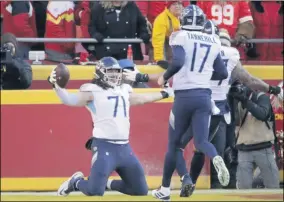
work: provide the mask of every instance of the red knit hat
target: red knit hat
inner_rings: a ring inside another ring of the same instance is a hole
[[[168,1],[167,4],[167,8],[168,8],[173,4],[177,2],[182,2],[180,1]]]

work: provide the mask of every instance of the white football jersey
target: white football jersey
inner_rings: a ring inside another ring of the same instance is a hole
[[[221,51],[221,56],[227,68],[228,74],[228,78],[223,80],[217,81],[211,81],[212,99],[216,101],[221,100],[225,100],[227,99],[227,95],[230,85],[229,87],[229,83],[231,76],[232,71],[233,71],[240,59],[239,51],[235,48],[232,47],[222,46]]]
[[[80,91],[88,91],[93,93],[94,100],[86,105],[86,108],[90,111],[93,122],[93,137],[117,143],[122,142],[128,142],[129,138],[130,125],[129,116],[130,103],[129,100],[130,94],[133,90],[131,86],[127,84],[124,84],[120,86],[106,90],[103,89],[97,85],[88,83],[81,86]]]
[[[220,52],[221,48],[221,43],[218,37],[200,32],[194,31],[189,31],[182,30],[172,33],[169,44],[172,46],[182,46],[185,51],[185,62],[182,68],[173,77],[173,89],[176,90],[194,89],[199,88],[210,88],[210,80],[212,76],[213,70],[213,65],[216,58]]]

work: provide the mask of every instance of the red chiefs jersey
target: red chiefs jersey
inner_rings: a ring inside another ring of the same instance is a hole
[[[207,17],[207,19],[213,20],[218,25],[220,29],[221,28],[227,29],[229,33],[232,38],[234,37],[239,23],[243,23],[249,21],[253,21],[253,20],[250,8],[248,2],[244,1],[226,1],[222,3],[218,1],[198,1],[197,5],[203,10]]]

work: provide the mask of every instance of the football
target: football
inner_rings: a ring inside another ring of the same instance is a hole
[[[56,81],[58,85],[62,88],[65,88],[69,80],[70,76],[69,69],[62,63],[61,63],[55,68],[56,74]]]

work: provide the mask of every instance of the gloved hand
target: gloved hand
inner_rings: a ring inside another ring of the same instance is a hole
[[[123,71],[123,78],[126,80],[138,82],[147,82],[149,81],[149,77],[148,74],[144,74],[140,73],[138,69],[136,68],[135,67],[133,72],[133,70],[125,69]]]
[[[163,97],[163,98],[174,97],[174,92],[172,88],[170,86],[168,82],[166,83],[165,83],[161,92],[161,93]]]
[[[269,92],[270,94],[277,95],[281,93],[281,88],[278,86],[269,86]]]
[[[247,42],[247,37],[243,35],[239,34],[238,33],[235,37],[235,45],[238,46],[243,45],[241,44],[246,44]]]
[[[212,98],[211,101],[211,111],[213,115],[215,115],[220,114],[220,110],[216,105],[214,100]]]
[[[97,32],[96,32],[93,37],[99,42],[97,43],[101,43],[104,39],[104,37],[101,33]]]
[[[47,79],[49,83],[54,87],[52,88],[55,88],[56,80],[56,73],[55,69],[53,69],[50,74],[50,75]]]

